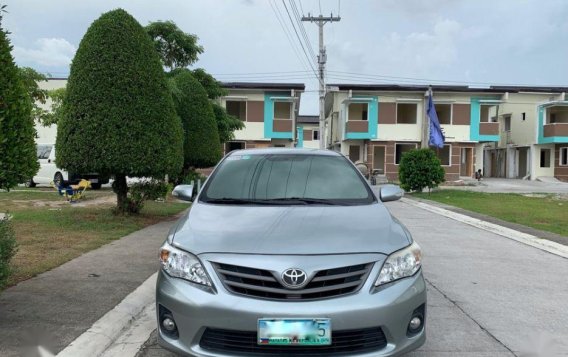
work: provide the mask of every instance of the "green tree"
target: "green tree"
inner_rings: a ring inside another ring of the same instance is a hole
[[[218,130],[220,142],[222,144],[226,142],[234,139],[234,131],[239,130],[244,128],[245,126],[244,122],[237,118],[227,113],[226,109],[214,101],[212,104],[214,112]]]
[[[205,90],[189,70],[179,70],[172,74],[177,88],[179,90],[178,95],[174,97],[174,101],[177,112],[182,121],[185,133],[184,150],[184,169],[210,167],[216,164],[221,156],[221,147],[214,112]]]
[[[424,149],[417,149],[411,150],[403,154],[401,160],[399,167],[399,178],[402,188],[406,191],[417,191],[421,192],[426,187],[430,190],[436,187],[442,182],[444,182],[444,170],[439,159],[433,150],[426,148]]]
[[[64,98],[65,98],[66,88],[57,88],[59,89],[48,90],[48,96],[51,102],[50,110],[45,110],[38,119],[43,126],[48,126],[52,125],[57,124],[63,115],[63,106],[62,106]]]
[[[218,81],[211,75],[201,68],[198,68],[192,71],[194,76],[200,83],[203,86],[207,93],[208,98],[213,100],[218,98],[224,96],[228,95],[228,90],[222,87],[221,83]]]
[[[8,38],[8,33],[2,27],[2,14],[6,5],[0,7],[0,188],[8,190],[18,184],[26,181],[35,175],[39,167],[36,155],[35,133],[34,121],[31,114],[32,108],[32,103],[21,78],[19,69],[15,64],[11,52],[12,47]]]
[[[82,39],[72,63],[66,92],[63,102],[63,115],[58,124],[56,147],[59,165],[71,172],[94,172],[114,176],[113,188],[117,195],[117,206],[119,211],[126,211],[128,206],[126,176],[162,177],[167,174],[177,174],[183,165],[183,129],[174,107],[159,58],[148,35],[143,28],[132,16],[121,8],[106,13],[93,22]]]
[[[155,49],[159,54],[163,65],[171,69],[186,67],[196,62],[199,54],[203,53],[203,47],[197,44],[198,37],[192,34],[184,33],[173,21],[157,21],[151,23],[144,28],[153,41]]]
[[[46,111],[39,107],[39,104],[45,104],[49,96],[48,94],[48,90],[42,89],[39,86],[39,82],[46,82],[48,79],[48,77],[44,75],[29,67],[19,67],[20,76],[27,91],[32,101],[33,108],[32,111],[32,116],[35,118],[40,118],[44,113]]]

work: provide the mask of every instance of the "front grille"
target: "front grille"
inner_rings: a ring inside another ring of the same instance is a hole
[[[386,337],[380,327],[374,327],[365,329],[332,331],[332,344],[327,346],[269,346],[257,344],[257,333],[253,331],[239,331],[207,328],[204,333],[200,341],[200,348],[214,352],[223,353],[237,353],[246,355],[279,356],[285,355],[290,356],[306,355],[313,356],[341,356],[350,355],[356,353],[361,353],[377,351],[383,348],[387,345]]]
[[[361,264],[318,271],[309,283],[300,289],[289,289],[283,286],[277,278],[270,271],[259,269],[219,263],[212,263],[226,288],[236,294],[268,299],[287,300],[308,300],[330,298],[355,292],[363,285],[374,263]]]

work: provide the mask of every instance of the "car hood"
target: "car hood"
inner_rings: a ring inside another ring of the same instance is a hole
[[[222,205],[205,204],[196,202],[187,214],[183,216],[170,233],[170,238],[175,246],[195,254],[210,253],[275,254],[297,255],[306,254],[384,253],[389,254],[410,244],[410,238],[404,226],[394,219],[382,203],[359,206],[268,206]]]

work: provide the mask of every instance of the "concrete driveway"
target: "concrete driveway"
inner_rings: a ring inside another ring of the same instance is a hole
[[[428,300],[427,343],[421,348],[407,356],[412,357],[480,356],[487,357],[514,356],[568,356],[568,285],[565,280],[568,275],[568,260],[469,225],[439,215],[400,201],[387,204],[390,211],[408,227],[424,251],[424,271],[428,286]],[[139,353],[139,356],[172,356],[155,344],[155,333]]]

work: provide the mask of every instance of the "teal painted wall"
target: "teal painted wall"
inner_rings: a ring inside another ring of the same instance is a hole
[[[273,132],[274,108],[274,97],[290,97],[290,95],[285,93],[264,93],[264,138],[285,139],[292,139],[292,132]]]
[[[479,133],[480,123],[480,100],[485,99],[494,100],[500,98],[494,97],[478,97],[476,98],[472,97],[470,104],[470,140],[475,141],[492,141],[499,142],[499,135],[482,135]]]
[[[538,106],[537,112],[538,112],[538,144],[557,143],[568,143],[568,137],[564,136],[544,137],[544,124],[545,106]]]
[[[377,122],[378,114],[378,97],[366,96],[358,96],[351,99],[350,103],[368,103],[368,131],[364,132],[352,133],[348,132],[344,135],[346,139],[376,139],[378,136],[378,120]],[[359,97],[361,99],[358,102]]]
[[[303,127],[297,127],[297,148],[303,148],[303,135],[304,137]]]

